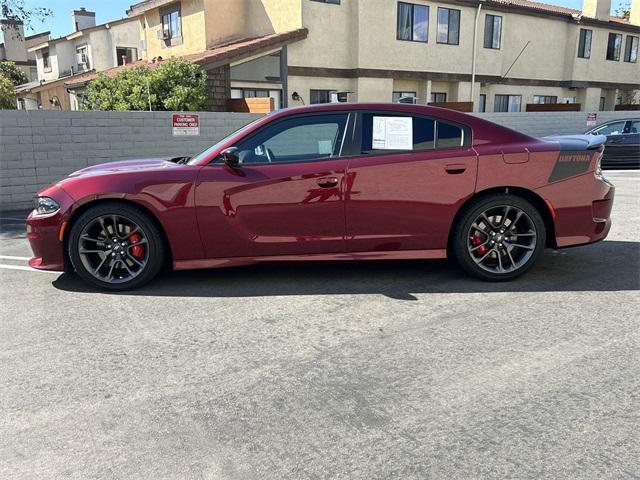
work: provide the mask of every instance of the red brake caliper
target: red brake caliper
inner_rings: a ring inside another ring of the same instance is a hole
[[[479,246],[479,247],[477,251],[480,255],[484,255],[488,250],[486,246],[482,245],[481,247],[480,245],[484,243],[483,238],[477,233],[469,238],[474,246]]]
[[[140,259],[144,257],[144,245],[136,245],[131,248],[131,253],[134,258]],[[142,240],[142,235],[135,233],[129,237],[130,244],[136,244]]]

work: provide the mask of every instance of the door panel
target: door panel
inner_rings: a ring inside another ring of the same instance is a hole
[[[345,172],[346,160],[328,160],[319,162],[247,166],[236,170],[225,166],[202,167],[196,192],[196,201],[200,231],[207,258],[318,253],[333,253],[345,251],[345,232],[342,181]]]
[[[240,164],[233,168],[225,165],[202,167],[196,189],[196,202],[200,232],[207,258],[312,254],[310,253],[340,253],[346,251],[343,186],[347,160],[339,157],[350,117],[344,112],[327,113],[295,115],[269,124],[239,140],[235,145]]]
[[[347,174],[345,198],[345,210],[347,222],[347,247],[349,251],[382,251],[436,249],[446,248],[448,232],[455,214],[463,202],[474,193],[477,168],[477,154],[471,147],[449,150],[416,152],[355,158],[350,161]]]
[[[459,207],[475,190],[477,167],[477,154],[472,147],[471,129],[467,126],[427,116],[403,114],[412,120],[409,124],[405,119],[380,119],[384,116],[397,117],[396,113],[369,111],[359,115],[354,140],[360,155],[349,162],[345,184],[345,210],[347,225],[347,247],[350,252],[444,249],[452,220]],[[385,150],[400,146],[405,150]],[[398,135],[404,141],[398,143]]]
[[[625,134],[609,136],[605,145],[605,149],[601,163],[604,168],[640,168],[640,134],[636,133],[627,133]]]

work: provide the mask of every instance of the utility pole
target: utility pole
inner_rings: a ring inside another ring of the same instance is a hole
[[[476,68],[477,46],[477,36],[478,26],[482,5],[485,0],[479,0],[478,6],[475,17],[474,31],[473,36],[472,61],[471,87],[470,100],[472,102],[474,102],[475,94],[475,86]]]

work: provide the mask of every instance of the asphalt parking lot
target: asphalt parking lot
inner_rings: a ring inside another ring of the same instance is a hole
[[[168,274],[133,294],[94,293],[73,276],[29,271],[24,260],[30,253],[19,216],[4,215],[0,242],[1,368],[0,478],[7,479],[267,479],[584,478],[640,478],[640,172],[607,172],[617,189],[611,234],[604,243],[556,252],[549,250],[535,270],[512,284],[488,284],[465,278],[455,267],[443,261],[272,265]]]

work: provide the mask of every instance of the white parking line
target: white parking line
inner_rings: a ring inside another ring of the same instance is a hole
[[[0,255],[0,259],[17,260],[26,261],[30,260],[30,257],[9,256],[7,255]]]
[[[24,271],[28,271],[38,273],[46,273],[60,275],[62,272],[55,271],[39,270],[30,267],[24,266],[8,265],[4,264],[0,264],[0,269],[19,270]]]

